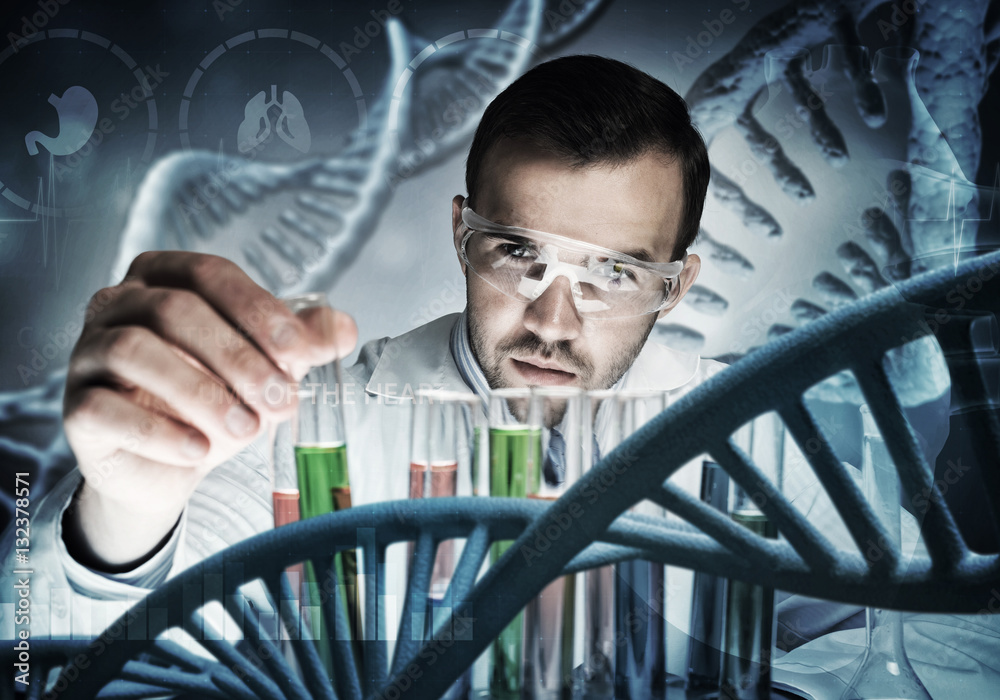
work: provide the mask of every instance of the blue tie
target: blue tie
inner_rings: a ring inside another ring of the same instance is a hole
[[[565,479],[565,441],[563,436],[557,429],[553,428],[550,433],[549,444],[544,461],[543,470],[545,480],[547,484],[553,486],[561,484]]]
[[[550,432],[549,444],[546,453],[543,466],[543,472],[546,483],[553,486],[560,485],[564,482],[566,469],[565,460],[565,439],[558,429],[553,428]],[[592,435],[593,447],[592,463],[596,464],[601,458],[600,448],[596,435]]]

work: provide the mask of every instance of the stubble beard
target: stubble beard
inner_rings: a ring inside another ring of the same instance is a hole
[[[482,328],[478,320],[479,314],[474,312],[470,296],[467,291],[467,320],[470,346],[491,390],[510,387],[502,370],[503,362],[516,352],[555,360],[577,373],[583,390],[608,389],[617,383],[634,362],[644,346],[656,322],[657,314],[650,314],[651,319],[643,334],[637,341],[616,354],[606,372],[595,377],[595,368],[589,358],[582,357],[574,351],[569,340],[548,344],[529,331],[504,338],[493,349],[489,348]],[[550,427],[561,421],[562,411],[558,415],[546,416],[545,422]],[[514,412],[520,421],[526,418]]]

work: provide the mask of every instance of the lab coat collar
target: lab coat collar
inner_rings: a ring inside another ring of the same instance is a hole
[[[366,386],[366,391],[369,395],[390,398],[412,397],[414,392],[421,389],[441,389],[455,391],[471,391],[464,381],[452,356],[450,348],[450,333],[460,314],[455,313],[444,316],[387,341],[380,354],[378,361]]]

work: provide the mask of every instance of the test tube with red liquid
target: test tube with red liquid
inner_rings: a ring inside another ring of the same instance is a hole
[[[459,495],[471,495],[477,420],[480,402],[475,394],[440,390],[422,390],[415,392],[412,416],[409,470],[409,498],[414,499],[449,497]],[[431,574],[423,632],[425,639],[432,638],[460,602],[449,598],[448,591],[457,561],[456,540],[439,542]],[[462,675],[442,697],[446,700],[468,697],[472,675],[470,671]],[[412,562],[414,547],[409,545],[409,557]]]
[[[434,390],[423,390],[415,393],[413,406],[409,474],[409,498],[436,498],[470,494],[473,463],[474,429],[480,401],[473,393]],[[446,541],[439,544],[432,573],[429,594],[430,611],[439,610],[451,580],[456,562],[454,541]],[[434,619],[427,622],[432,626]]]

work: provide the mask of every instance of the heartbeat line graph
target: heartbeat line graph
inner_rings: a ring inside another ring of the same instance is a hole
[[[989,191],[990,201],[988,212],[984,218],[973,218],[969,217],[963,218],[961,227],[955,249],[955,257],[954,264],[957,269],[958,257],[962,247],[962,242],[965,232],[965,226],[967,222],[975,222],[975,232],[981,234],[982,224],[993,221],[997,197],[1000,192],[1000,162],[998,162],[995,171],[993,184]],[[1000,240],[995,240],[990,242],[996,245]],[[984,208],[980,205],[980,212]]]
[[[51,254],[52,262],[57,268],[58,252],[56,200],[57,195],[53,156],[50,153],[49,160],[48,176],[44,178],[40,176],[38,180],[35,204],[30,209],[35,216],[27,218],[0,218],[0,225],[8,226],[14,224],[40,224],[42,240],[42,266],[48,268]],[[7,231],[2,231],[0,235],[0,245],[5,245],[5,241],[11,234]]]
[[[942,224],[946,226],[950,224],[952,236],[953,271],[957,273],[957,268],[963,254],[978,254],[982,247],[996,247],[1000,239],[984,242],[985,237],[981,230],[983,224],[994,221],[994,212],[997,202],[997,196],[1000,191],[1000,163],[998,163],[995,172],[993,184],[989,188],[976,184],[956,175],[954,171],[947,179],[948,199],[943,216],[922,218],[906,217],[907,224]],[[964,213],[978,213],[982,211],[986,192],[990,198],[988,210],[984,217],[960,216],[959,209]],[[964,205],[959,202],[959,189],[972,193],[965,200]]]
[[[19,225],[26,225],[34,232],[41,235],[41,264],[43,268],[53,267],[56,273],[54,283],[58,291],[66,262],[64,251],[72,233],[89,233],[84,224],[98,221],[104,218],[96,213],[91,216],[78,216],[66,215],[58,205],[60,199],[54,159],[50,153],[47,175],[37,177],[36,200],[30,208],[33,216],[14,218],[0,218],[0,251],[11,244],[9,240],[13,234],[12,229]],[[112,206],[126,210],[130,203],[135,189],[136,172],[132,169],[131,158],[124,162],[124,170],[115,175],[109,188],[112,195],[109,199]]]

